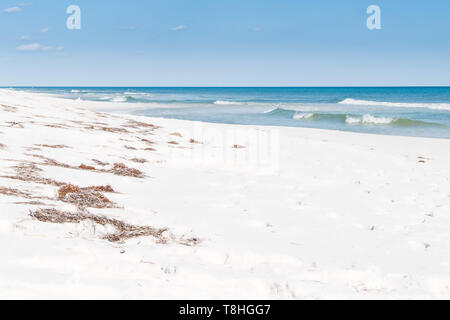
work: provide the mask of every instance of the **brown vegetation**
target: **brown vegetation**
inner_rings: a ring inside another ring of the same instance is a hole
[[[182,135],[180,133],[176,132],[172,133],[169,135],[180,137],[181,139]]]
[[[127,239],[145,236],[150,236],[156,238],[158,243],[167,243],[168,239],[163,234],[169,229],[165,228],[156,228],[149,226],[139,226],[126,223],[120,220],[109,218],[104,216],[96,215],[86,212],[78,212],[76,213],[66,212],[54,209],[43,209],[41,208],[34,211],[30,211],[30,216],[42,222],[59,223],[79,223],[85,220],[90,220],[95,223],[105,226],[109,225],[114,227],[115,231],[104,236],[103,239],[113,242],[122,242]]]
[[[92,161],[96,163],[96,164],[102,166],[106,166],[110,164],[107,162],[103,162],[99,160],[95,159],[92,159]]]
[[[142,172],[139,170],[127,167],[125,164],[121,163],[115,163],[111,171],[113,173],[117,175],[124,176],[129,176],[141,178],[144,176],[143,172]]]
[[[41,147],[52,148],[56,149],[67,148],[71,148],[68,146],[64,145],[60,144],[62,145],[56,145],[40,144],[35,144],[35,146]]]
[[[80,169],[94,171],[92,170],[96,170],[96,168],[95,167],[83,164],[80,164],[78,168]]]
[[[129,160],[135,162],[140,163],[144,163],[148,162],[148,160],[141,158],[133,158]]]
[[[81,188],[77,186],[71,184],[67,184],[59,188],[58,193],[58,198],[62,201],[74,204],[80,209],[84,209],[88,207],[97,208],[110,208],[115,207],[115,204],[98,191],[96,191],[106,187],[101,187]]]

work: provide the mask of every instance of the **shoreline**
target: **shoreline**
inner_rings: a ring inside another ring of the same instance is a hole
[[[5,262],[0,265],[0,298],[111,298],[304,299],[450,298],[450,256],[448,252],[450,217],[446,214],[450,209],[450,139],[392,136],[306,128],[218,124],[100,112],[99,104],[118,110],[120,104],[69,100],[0,88],[0,144],[2,156],[0,160],[0,235]],[[33,214],[42,209],[54,209],[67,214],[63,223],[48,223],[55,216]],[[121,241],[113,241],[120,230],[119,220],[144,234],[121,234]],[[111,186],[114,192],[91,190],[91,186]],[[79,187],[62,197],[61,188],[68,185]]]

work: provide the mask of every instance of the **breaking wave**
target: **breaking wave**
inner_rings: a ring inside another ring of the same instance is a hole
[[[213,103],[216,105],[238,105],[242,103],[232,101],[218,100]]]
[[[423,121],[404,118],[378,117],[370,114],[358,115],[342,113],[336,113],[304,112],[276,107],[264,112],[265,115],[286,118],[288,118],[299,121],[325,121],[342,123],[348,125],[382,125],[406,127],[441,126],[441,124]]]
[[[450,104],[446,103],[418,103],[396,102],[386,102],[366,100],[361,100],[348,98],[339,102],[339,104],[348,105],[354,105],[377,106],[391,107],[406,108],[425,108],[439,110],[450,110]]]

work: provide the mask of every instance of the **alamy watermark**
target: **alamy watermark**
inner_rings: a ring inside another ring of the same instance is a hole
[[[371,5],[367,8],[366,13],[371,15],[367,18],[366,24],[368,29],[371,30],[380,30],[381,28],[381,10],[379,6],[377,5]]]
[[[279,129],[267,127],[237,126],[232,126],[212,125],[199,122],[194,122],[189,129],[181,130],[175,134],[170,136],[169,149],[171,162],[181,165],[201,164],[206,165],[219,166],[225,169],[256,172],[262,174],[277,174],[279,170],[279,156],[280,146]]]
[[[81,28],[81,8],[77,5],[71,5],[66,9],[66,13],[71,15],[67,18],[66,25],[69,30],[80,30]]]

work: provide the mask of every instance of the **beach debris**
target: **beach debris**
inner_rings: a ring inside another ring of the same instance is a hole
[[[12,196],[24,198],[31,198],[31,194],[17,189],[6,187],[1,187],[0,185],[0,194],[2,194],[8,196]]]
[[[60,144],[61,145],[56,145],[40,144],[35,144],[35,146],[42,147],[58,149],[67,148],[72,148],[66,145]]]
[[[137,150],[137,148],[133,147],[134,146],[124,145],[124,148],[130,150]]]
[[[191,138],[189,141],[189,143],[194,144],[201,144],[203,143]]]
[[[111,172],[117,175],[124,176],[128,176],[141,178],[145,175],[140,170],[127,167],[125,164],[121,163],[114,163],[113,167],[111,170]]]
[[[120,220],[99,215],[92,214],[86,211],[79,211],[75,213],[59,210],[52,208],[40,208],[34,211],[30,211],[29,215],[35,219],[42,222],[63,224],[61,223],[80,223],[83,221],[89,220],[94,223],[106,227],[110,226],[113,227],[114,231],[101,236],[101,238],[110,242],[121,243],[128,239],[140,237],[151,237],[155,238],[157,243],[166,244],[170,241],[187,246],[191,246],[198,245],[201,241],[197,238],[191,238],[187,239],[174,237],[176,236],[170,234],[168,228],[158,228],[144,225],[144,226],[130,224]]]
[[[169,141],[168,144],[176,145],[180,144],[178,142],[174,141]]]
[[[122,127],[128,127],[137,129],[140,128],[151,128],[152,130],[161,128],[161,127],[151,124],[139,121],[133,120],[128,120],[126,124],[122,125]]]
[[[237,149],[243,149],[247,147],[241,145],[235,144],[234,144],[232,148]]]
[[[80,209],[84,209],[88,207],[95,208],[112,208],[117,206],[101,193],[94,188],[80,188],[77,186],[69,184],[59,188],[58,192],[58,196],[59,200],[76,205]]]
[[[15,112],[17,111],[17,107],[5,105],[4,104],[0,104],[1,108],[2,106],[3,111],[10,112]]]
[[[80,169],[94,171],[92,170],[96,170],[96,168],[95,167],[83,164],[80,164],[78,168]]]
[[[112,169],[99,169],[88,165],[82,164],[78,166],[72,166],[68,164],[61,163],[53,159],[48,158],[41,155],[32,154],[31,156],[39,158],[45,161],[37,164],[44,165],[54,166],[73,169],[84,170],[103,173],[112,173],[116,175],[133,177],[142,178],[145,176],[144,173],[139,170],[132,168],[127,167],[124,163],[114,163]]]
[[[177,132],[173,132],[175,133],[171,133],[170,135],[180,137],[181,138],[182,137],[181,133]]]
[[[91,186],[84,188],[87,189],[98,191],[110,193],[114,193],[115,192],[113,188],[109,185],[104,185],[106,186]]]
[[[0,149],[5,149],[6,147],[7,146],[1,143],[0,144]]]
[[[2,178],[10,179],[28,182],[32,182],[40,184],[60,186],[65,184],[65,183],[41,177],[38,173],[43,170],[39,168],[33,163],[31,162],[23,162],[18,165],[13,167],[16,171],[16,175],[12,176],[2,176]]]
[[[156,151],[156,149],[149,147],[144,149],[146,151]]]
[[[141,158],[134,158],[130,159],[130,161],[138,163],[144,163],[148,162],[148,160]]]
[[[92,159],[92,161],[98,165],[102,166],[106,166],[110,164],[107,162],[103,162],[99,160],[96,159]]]
[[[6,123],[10,125],[10,127],[24,128],[24,127],[21,123],[12,121],[7,121]]]
[[[100,130],[113,133],[129,133],[129,131],[123,128],[104,127],[100,127],[99,130]],[[98,129],[95,126],[91,126],[87,128],[90,129]]]
[[[149,145],[155,144],[156,143],[152,141],[144,138],[140,138],[140,142],[141,141]]]

